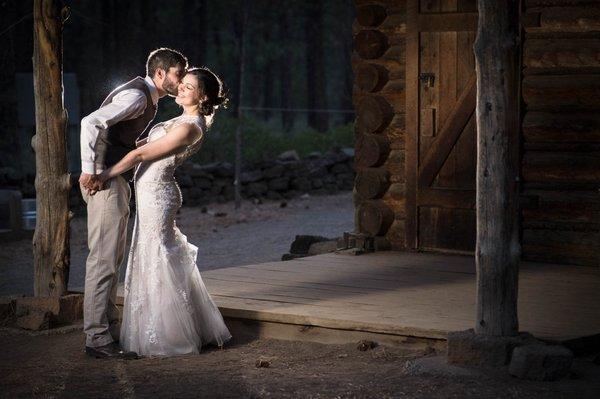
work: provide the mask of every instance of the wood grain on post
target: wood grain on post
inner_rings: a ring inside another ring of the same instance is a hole
[[[383,200],[378,199],[362,202],[358,208],[358,224],[360,232],[371,236],[384,235],[391,225],[394,219],[394,213]]]
[[[34,36],[33,69],[36,121],[36,134],[31,142],[36,155],[36,176],[35,181],[37,214],[36,227],[33,240],[34,264],[34,296],[60,296],[67,293],[70,262],[69,237],[69,222],[70,218],[68,200],[71,185],[67,159],[67,115],[63,105],[62,78],[62,3],[56,0],[34,0]]]
[[[517,155],[514,149],[518,147],[519,116],[518,99],[519,66],[518,5],[518,0],[478,0],[479,18],[477,36],[474,46],[477,76],[477,104],[476,109],[477,131],[477,178],[476,201],[477,228],[476,253],[477,284],[476,319],[475,330],[477,334],[496,336],[513,336],[518,334],[517,300],[518,286],[519,239],[518,216]]]

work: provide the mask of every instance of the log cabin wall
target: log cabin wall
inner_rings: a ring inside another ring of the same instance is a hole
[[[525,0],[523,4],[522,25],[524,29],[522,95],[523,105],[522,120],[522,257],[526,260],[596,266],[600,265],[600,142],[600,7],[598,0]]]
[[[522,65],[521,200],[522,258],[526,260],[592,266],[600,266],[600,45],[600,6],[598,0],[522,0]],[[356,177],[354,193],[356,230],[365,234],[383,238],[396,250],[406,249],[405,136],[406,1],[391,1],[355,0],[357,19],[354,24],[355,48],[352,61],[355,78],[353,98],[357,112],[356,129]]]
[[[355,79],[353,100],[357,115],[355,132],[356,148],[356,177],[353,195],[356,210],[355,219],[356,230],[367,235],[376,237],[375,245],[389,246],[396,250],[405,249],[405,155],[404,148],[405,83],[404,78],[405,58],[406,8],[404,1],[393,0],[381,1],[356,0],[357,18],[354,25],[355,45],[352,62]]]

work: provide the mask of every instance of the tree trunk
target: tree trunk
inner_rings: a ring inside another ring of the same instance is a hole
[[[327,109],[326,87],[323,33],[323,6],[320,1],[309,1],[306,5],[307,9],[306,24],[306,54],[307,80],[307,108],[311,110],[314,109]],[[325,112],[312,112],[308,111],[308,125],[320,132],[325,132],[328,128],[328,114]]]
[[[63,105],[62,80],[62,4],[56,0],[34,0],[34,39],[33,68],[36,122],[36,134],[31,141],[36,155],[36,174],[35,183],[37,202],[37,221],[33,241],[34,263],[34,296],[59,296],[67,293],[70,260],[69,241],[69,216],[68,198],[71,185],[67,159],[67,115]]]
[[[517,140],[518,130],[519,35],[518,30],[518,0],[478,0],[479,19],[477,39],[474,46],[477,78],[477,178],[476,201],[477,225],[476,260],[477,272],[477,316],[475,330],[478,334],[498,336],[510,336],[518,334],[517,300],[518,286],[518,265],[520,250],[518,232]]]
[[[345,13],[344,15],[347,28],[343,35],[343,49],[344,73],[343,78],[344,84],[341,105],[341,109],[350,110],[354,108],[352,100],[353,86],[353,74],[351,65],[353,45],[352,24],[355,17],[354,6],[353,1],[347,0],[343,2]],[[345,113],[343,116],[343,120],[345,124],[353,122],[356,116],[350,113]]]
[[[116,44],[114,41],[115,22],[114,20],[115,16],[113,0],[106,0],[102,2],[102,20],[107,21],[102,26],[102,33],[103,39],[101,43],[102,53],[102,64],[104,71],[110,71],[114,74],[119,72],[116,69]]]
[[[245,32],[247,28],[247,23],[248,13],[246,1],[242,1],[241,8],[241,16],[238,11],[235,20],[234,31],[236,39],[238,57],[237,90],[236,112],[238,121],[236,132],[235,155],[235,176],[234,180],[235,210],[240,209],[241,205],[241,174],[242,152],[242,133],[243,113],[241,108],[243,99],[244,70],[245,64]]]
[[[290,36],[288,27],[289,19],[286,7],[280,7],[279,13],[278,38],[280,47],[279,56],[279,68],[280,90],[280,108],[285,109],[290,108],[290,97],[292,94],[292,59],[293,53],[288,43]],[[294,123],[294,112],[282,111],[282,127],[285,132],[291,131]]]

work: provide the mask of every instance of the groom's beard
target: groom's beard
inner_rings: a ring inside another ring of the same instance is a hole
[[[177,96],[178,92],[178,83],[172,81],[168,78],[167,77],[163,83],[163,88],[167,93],[169,95],[173,96]]]

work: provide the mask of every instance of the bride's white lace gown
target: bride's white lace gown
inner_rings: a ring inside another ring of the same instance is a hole
[[[143,162],[137,166],[134,179],[136,203],[136,215],[124,286],[124,306],[120,337],[120,343],[123,349],[143,355],[163,356],[198,353],[203,345],[211,343],[221,346],[230,339],[231,335],[223,320],[222,316],[207,290],[196,265],[197,247],[189,243],[176,225],[175,216],[182,203],[181,193],[174,177],[174,171],[187,158],[199,149],[203,141],[206,125],[203,117],[181,116],[153,126],[147,141],[154,141],[166,134],[168,129],[182,123],[195,123],[202,129],[202,135],[196,142],[170,156],[150,162]]]

